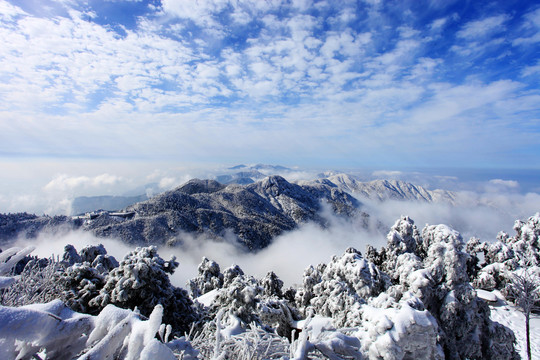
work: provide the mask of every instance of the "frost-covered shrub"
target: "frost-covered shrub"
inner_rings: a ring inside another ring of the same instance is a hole
[[[290,339],[293,329],[293,322],[300,319],[300,315],[294,304],[294,295],[291,289],[288,290],[287,297],[283,290],[283,281],[273,272],[269,272],[264,278],[259,281],[263,291],[257,304],[257,313],[261,321],[261,323],[274,329],[279,335]]]
[[[397,303],[403,302],[402,297],[408,298],[412,296],[422,305],[416,309],[425,308],[437,320],[438,342],[447,358],[454,359],[477,358],[511,358],[515,354],[513,348],[513,335],[501,336],[509,330],[489,320],[489,308],[484,301],[479,299],[469,282],[469,275],[478,272],[476,252],[487,252],[489,245],[481,243],[476,239],[471,239],[466,250],[473,252],[472,256],[465,251],[465,245],[460,234],[445,225],[426,226],[422,231],[421,235],[411,219],[407,217],[401,217],[391,229],[387,237],[387,246],[378,251],[369,248],[370,258],[382,261],[381,267],[389,274],[394,285],[378,297],[370,300],[368,304],[387,309],[395,308]],[[495,343],[499,346],[488,346]]]
[[[59,283],[63,286],[64,290],[61,295],[61,298],[72,310],[92,314],[97,314],[104,307],[93,302],[91,305],[91,300],[98,296],[106,281],[108,273],[113,269],[119,265],[115,258],[109,255],[103,245],[89,245],[80,250],[80,255],[72,245],[65,245],[62,263],[67,267],[58,278]]]
[[[196,298],[211,291],[215,289],[221,288],[223,285],[224,277],[220,270],[220,266],[216,262],[204,257],[198,267],[198,276],[190,281],[189,284],[191,291],[192,298]]]
[[[74,246],[70,244],[64,246],[64,253],[62,259],[64,262],[71,266],[72,265],[76,263],[81,263],[82,261],[81,257]]]
[[[423,263],[419,257],[412,253],[402,253],[395,259],[393,272],[391,270],[391,275],[394,280],[399,284],[406,284],[411,273],[421,269],[424,267]]]
[[[87,262],[83,263],[76,263],[71,266],[67,267],[59,277],[58,281],[63,287],[62,298],[72,310],[92,314],[98,314],[102,307],[94,303],[90,306],[90,301],[97,296],[105,284],[106,280],[106,276],[101,274],[97,269],[92,266]]]
[[[419,231],[414,222],[414,221],[407,216],[403,216],[395,222],[387,236],[388,245],[387,246],[387,250],[398,255],[404,253],[415,253],[418,255],[425,253]]]
[[[294,323],[301,318],[301,316],[297,309],[286,299],[274,297],[263,297],[257,304],[257,313],[262,325],[275,331],[277,334],[290,340],[293,334],[294,327]]]
[[[203,329],[190,339],[191,344],[200,352],[200,359],[246,360],[287,359],[290,352],[290,344],[286,339],[274,333],[266,331],[259,326],[253,323],[243,328],[239,328],[238,323],[227,321],[232,319],[228,317],[224,322],[220,312],[216,317],[204,324]]]
[[[97,245],[89,245],[80,250],[80,254],[81,262],[91,264],[93,268],[94,268],[101,273],[106,273],[115,268],[119,266],[118,261],[112,256],[107,254],[105,247],[101,244]]]
[[[473,280],[473,284],[475,288],[491,291],[496,289],[501,290],[505,288],[508,282],[511,271],[504,263],[494,263],[484,267],[479,271],[477,275]]]
[[[321,266],[316,269],[311,267],[304,272],[304,288],[298,291],[297,297],[300,304],[300,309],[306,313],[308,307],[301,307],[308,305],[312,307],[318,315],[332,317],[337,327],[348,326],[355,326],[359,321],[359,307],[370,297],[376,296],[387,289],[389,282],[388,276],[380,271],[374,264],[364,259],[356,249],[350,248],[340,257],[334,256],[326,266]]]
[[[306,309],[310,304],[311,299],[315,297],[314,287],[322,281],[322,274],[327,264],[320,264],[316,267],[310,266],[304,270],[302,284],[303,286],[298,289],[295,295],[296,304],[301,312],[306,313]]]
[[[102,308],[109,304],[113,304],[119,307],[131,309],[137,308],[143,315],[148,316],[157,304],[161,304],[164,308],[165,317],[169,319],[175,331],[182,332],[188,331],[191,324],[197,317],[192,306],[192,302],[185,290],[171,285],[168,275],[173,273],[178,265],[174,257],[167,261],[158,256],[156,246],[150,246],[136,249],[126,255],[119,265],[107,275],[105,284],[96,297],[89,301],[90,307]]]
[[[12,278],[14,280],[10,286],[4,289],[0,289],[0,304],[7,306],[18,306],[31,304],[48,302],[62,297],[63,287],[58,280],[59,276],[64,269],[64,265],[47,259],[32,259],[26,265],[24,269],[17,278]]]
[[[291,360],[324,359],[355,359],[360,360],[364,358],[360,351],[360,340],[355,336],[350,336],[345,334],[355,329],[336,329],[329,323],[327,318],[316,316],[314,318],[311,311],[306,320],[302,321],[302,328],[297,340],[293,341],[290,348],[291,356]]]
[[[81,249],[80,253],[81,261],[84,262],[92,263],[99,255],[106,255],[107,253],[105,247],[101,244],[98,245],[89,245]]]
[[[445,225],[431,225],[424,228],[422,232],[423,245],[427,250],[427,256],[424,260],[424,267],[430,269],[430,274],[436,284],[440,284],[446,288],[450,289],[455,286],[468,282],[467,265],[467,261],[469,256],[464,250],[465,245],[461,236],[458,232]]]
[[[517,220],[514,225],[514,230],[516,231],[516,235],[512,237],[504,232],[500,232],[497,237],[497,241],[493,243],[481,242],[475,239],[471,239],[467,246],[467,250],[472,254],[482,253],[484,258],[482,266],[498,263],[503,264],[512,271],[520,267],[536,266],[540,266],[540,213],[537,213],[526,221]]]
[[[475,287],[487,290],[499,290],[504,294],[508,294],[507,288],[513,277],[513,274],[523,268],[527,268],[540,265],[540,214],[537,213],[526,221],[517,220],[514,225],[516,234],[513,238],[504,232],[500,232],[497,237],[497,241],[492,243],[486,242],[481,242],[477,239],[471,239],[467,244],[467,250],[474,257],[482,256],[483,260],[477,273],[473,278],[473,283]]]
[[[507,245],[506,241],[508,241],[509,235],[503,232],[500,232],[497,237],[497,241],[492,243],[488,242],[482,242],[477,238],[474,237],[469,240],[466,245],[466,250],[472,257],[478,257],[479,253],[483,259],[483,261],[478,260],[479,266],[483,267],[490,264],[499,263],[504,263],[509,267],[514,267],[517,265],[514,259],[515,255],[514,251]]]

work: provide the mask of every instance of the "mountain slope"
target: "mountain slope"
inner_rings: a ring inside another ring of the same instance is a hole
[[[227,237],[230,230],[244,246],[252,250],[264,248],[276,236],[285,231],[295,229],[301,222],[314,221],[324,225],[325,221],[319,214],[323,202],[327,202],[337,215],[352,216],[358,213],[359,202],[343,191],[323,184],[299,185],[290,183],[280,176],[270,176],[259,182],[243,186],[239,185],[225,186],[215,181],[195,179],[171,191],[166,192],[151,199],[127,207],[124,212],[133,212],[134,216],[127,218],[118,218],[105,213],[85,223],[84,228],[101,237],[113,236],[130,243],[162,244],[168,242],[175,242],[183,232],[193,232],[218,239]]]

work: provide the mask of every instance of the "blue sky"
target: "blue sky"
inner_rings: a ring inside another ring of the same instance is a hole
[[[476,168],[539,168],[540,145],[540,3],[532,1],[384,1],[178,0],[148,1],[0,0],[0,150],[0,157],[6,161],[35,158],[58,162],[76,159],[104,159],[204,163],[277,163],[290,166],[365,167],[387,169],[445,167]]]

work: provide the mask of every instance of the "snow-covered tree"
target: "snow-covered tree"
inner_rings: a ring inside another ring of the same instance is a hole
[[[264,294],[267,296],[275,296],[279,298],[283,297],[282,286],[283,288],[283,281],[271,270],[260,282],[264,290]]]
[[[304,288],[299,290],[297,297],[300,307],[305,314],[311,306],[318,315],[332,317],[336,326],[356,326],[360,320],[359,310],[361,304],[364,304],[369,297],[377,296],[389,286],[389,280],[386,274],[382,273],[375,265],[362,257],[360,252],[353,248],[349,248],[341,257],[336,256],[325,266],[320,266],[316,269],[310,266],[304,273]]]
[[[504,294],[508,296],[512,295],[509,291],[509,284],[514,281],[514,274],[518,273],[532,266],[538,266],[540,263],[540,214],[537,213],[526,221],[517,220],[514,225],[514,229],[517,233],[513,237],[504,232],[498,233],[496,242],[481,242],[477,239],[473,238],[467,244],[467,251],[474,257],[478,257],[478,253],[483,257],[483,261],[479,264],[479,270],[472,280],[475,287],[487,290],[499,290]]]
[[[207,293],[212,290],[220,288],[223,286],[224,277],[220,270],[220,266],[216,262],[204,257],[198,267],[198,276],[189,282],[192,297],[195,298]]]
[[[97,314],[104,307],[93,302],[89,302],[99,295],[100,291],[106,283],[109,272],[119,265],[118,261],[112,256],[108,254],[104,246],[101,244],[97,245],[89,245],[81,249],[80,255],[72,245],[65,245],[62,260],[65,270],[57,277],[59,283],[65,288],[61,295],[61,299],[67,303],[70,308],[76,311],[92,314]]]
[[[401,216],[391,228],[387,236],[387,246],[380,252],[381,262],[380,266],[383,271],[391,277],[393,283],[397,283],[404,271],[409,272],[418,268],[417,264],[428,254],[421,238],[420,233],[413,220],[406,216]],[[377,257],[375,250],[370,250],[371,257]],[[404,258],[400,256],[406,254]],[[405,267],[406,264],[412,264]]]
[[[113,304],[119,307],[130,309],[138,309],[143,315],[148,316],[157,304],[163,305],[165,315],[175,330],[181,333],[189,330],[191,323],[198,319],[186,290],[172,286],[168,275],[173,273],[178,265],[173,256],[168,262],[159,256],[155,246],[139,247],[127,254],[117,267],[107,275],[105,284],[96,297],[89,301],[89,306],[102,308],[109,304]]]
[[[263,289],[259,285],[258,281],[251,276],[241,275],[234,278],[232,282],[228,286],[221,289],[212,305],[216,313],[221,310],[230,316],[236,317],[245,324],[253,322],[261,323],[256,310],[257,304],[260,299],[259,295],[263,293]]]
[[[438,321],[440,332],[440,342],[448,359],[480,358],[509,358],[517,356],[513,348],[514,337],[511,331],[489,319],[489,309],[486,303],[477,297],[475,292],[469,282],[467,267],[469,256],[464,250],[465,245],[460,234],[445,225],[433,225],[424,227],[422,234],[422,245],[428,255],[423,261],[423,268],[412,273],[408,278],[405,285],[421,300]]]
[[[234,264],[223,271],[223,285],[226,286],[230,285],[232,282],[237,276],[244,275],[243,271],[238,265]]]
[[[436,319],[424,306],[421,300],[407,292],[399,302],[394,303],[389,307],[382,308],[371,305],[363,305],[362,314],[362,322],[355,334],[360,340],[362,353],[369,359],[444,359],[444,354],[441,346],[438,342],[439,334],[439,327]],[[374,300],[373,304],[378,303]]]

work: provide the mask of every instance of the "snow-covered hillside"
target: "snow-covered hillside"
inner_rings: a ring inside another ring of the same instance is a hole
[[[522,359],[527,359],[526,350],[526,341],[525,318],[522,312],[512,304],[506,301],[504,297],[500,292],[495,290],[491,294],[497,298],[496,303],[490,303],[491,319],[507,327],[513,331],[516,337],[516,348]],[[531,358],[534,359],[540,359],[540,314],[531,314],[530,330]]]

